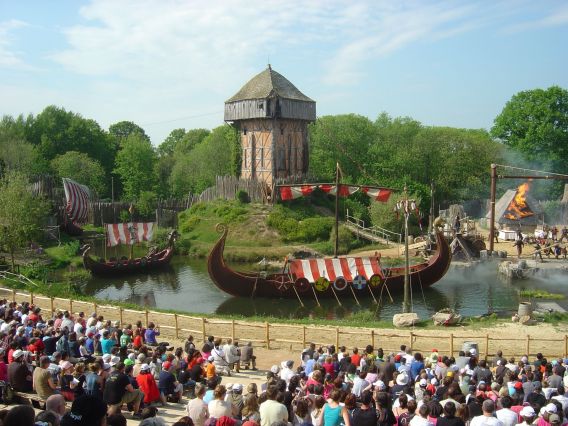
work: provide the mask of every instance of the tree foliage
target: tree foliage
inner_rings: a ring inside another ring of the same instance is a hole
[[[131,135],[136,134],[150,143],[150,139],[145,132],[143,128],[133,122],[129,121],[121,121],[116,123],[109,126],[109,134],[114,137],[118,145],[120,145]]]
[[[115,172],[120,176],[123,187],[123,198],[127,200],[136,200],[142,191],[152,190],[155,183],[155,164],[157,157],[153,147],[148,139],[137,133],[133,133],[126,138],[122,144],[122,149],[117,153]]]
[[[507,103],[500,114],[495,118],[491,133],[505,144],[521,152],[529,159],[548,163],[557,170],[568,171],[568,165],[566,161],[568,157],[568,91],[558,86],[553,86],[545,90],[538,89],[522,91],[514,95]]]
[[[12,171],[6,174],[0,181],[0,246],[4,246],[11,255],[12,266],[14,269],[14,254],[17,248],[25,246],[29,241],[34,239],[40,235],[41,225],[41,221],[47,209],[47,203],[41,199],[33,196],[30,190],[29,182],[24,174]]]
[[[60,178],[66,177],[72,179],[77,182],[85,185],[92,189],[98,194],[102,194],[105,190],[105,172],[99,162],[90,158],[87,154],[74,151],[69,151],[64,154],[58,156],[51,162],[51,166],[56,175]]]

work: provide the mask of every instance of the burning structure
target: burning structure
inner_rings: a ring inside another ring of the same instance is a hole
[[[501,229],[512,229],[533,230],[543,219],[543,210],[534,198],[529,195],[529,183],[525,182],[519,186],[516,190],[507,190],[495,205],[495,221]],[[486,218],[490,219],[490,212],[488,212]]]

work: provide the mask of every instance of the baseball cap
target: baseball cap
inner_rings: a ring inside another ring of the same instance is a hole
[[[150,371],[150,366],[147,364],[142,364],[140,368],[140,371],[142,371],[146,372]]]
[[[536,415],[536,413],[533,408],[529,405],[528,406],[524,406],[521,410],[519,414],[524,417],[532,417]]]
[[[171,366],[172,365],[171,362],[167,361],[162,364],[162,368],[165,370],[169,370],[169,369]]]

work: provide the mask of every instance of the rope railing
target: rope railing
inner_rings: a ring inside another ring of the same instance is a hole
[[[375,349],[382,347],[385,353],[398,352],[402,344],[409,346],[415,351],[430,352],[434,346],[442,353],[455,356],[464,347],[476,343],[481,357],[490,358],[500,349],[509,357],[533,356],[540,351],[546,358],[568,357],[568,335],[548,336],[535,335],[496,337],[486,333],[457,333],[434,330],[430,333],[418,332],[414,329],[408,331],[375,329],[366,327],[349,327],[289,324],[214,318],[156,311],[131,309],[93,302],[38,295],[0,287],[0,297],[13,301],[27,301],[53,314],[65,310],[74,313],[85,311],[105,316],[105,319],[118,320],[123,324],[142,321],[146,326],[150,321],[160,325],[162,335],[182,339],[191,334],[204,340],[210,335],[224,339],[231,338],[236,341],[249,342],[267,349],[275,349],[300,350],[312,342],[318,345],[330,345],[363,348],[370,343]],[[515,343],[515,349],[507,350],[506,343]]]

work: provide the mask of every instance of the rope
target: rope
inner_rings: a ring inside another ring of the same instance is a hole
[[[568,175],[551,172],[542,171],[538,170],[531,169],[518,167],[506,165],[496,164],[496,166],[511,169],[523,171],[538,173],[549,175],[553,175],[557,176],[568,177]]]
[[[420,286],[422,294],[424,304],[426,307],[425,293],[424,295],[423,286],[421,280],[421,276],[422,275],[418,274]]]

